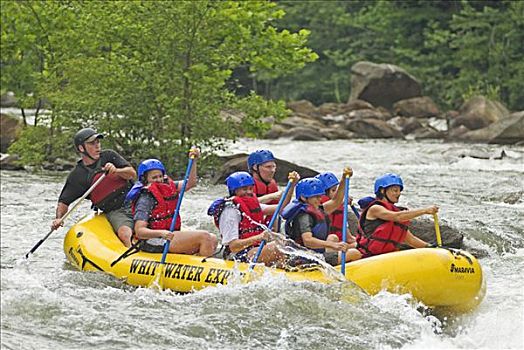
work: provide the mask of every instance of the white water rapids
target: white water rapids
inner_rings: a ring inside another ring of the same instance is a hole
[[[221,286],[186,295],[130,287],[104,274],[82,272],[72,269],[66,261],[62,247],[66,227],[53,233],[28,261],[23,261],[23,256],[48,230],[66,173],[1,172],[1,349],[12,349],[308,349],[523,349],[524,342],[524,146],[448,144],[439,142],[367,141],[294,142],[287,140],[243,140],[231,146],[227,153],[248,152],[261,148],[271,149],[276,157],[321,171],[334,171],[339,177],[344,166],[349,165],[354,169],[349,195],[358,198],[371,194],[374,178],[385,172],[397,172],[403,176],[405,187],[400,203],[411,208],[436,204],[440,207],[439,220],[461,230],[468,246],[488,251],[488,256],[480,259],[487,281],[487,294],[479,308],[466,315],[429,315],[407,295],[384,293],[371,297],[340,284],[292,283],[282,278],[268,277],[250,284]],[[217,231],[205,211],[211,202],[226,193],[225,186],[203,183],[186,194],[182,206],[183,226]],[[503,148],[508,156],[502,159],[480,159],[462,156],[475,153],[500,154]],[[66,228],[90,211],[86,202],[68,220]]]

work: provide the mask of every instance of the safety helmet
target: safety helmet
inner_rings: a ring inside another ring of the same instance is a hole
[[[152,170],[160,170],[165,175],[166,171],[164,166],[162,162],[157,159],[148,159],[141,162],[138,167],[138,180],[143,181],[146,174],[148,172]]]
[[[237,172],[233,173],[226,178],[226,184],[228,188],[229,192],[230,195],[234,195],[235,190],[242,187],[249,186],[253,186],[255,183],[253,178],[248,172],[242,171]]]
[[[395,185],[399,186],[401,191],[403,190],[403,182],[400,176],[396,174],[392,173],[387,173],[377,178],[374,185],[374,191],[377,196],[380,195],[380,189],[383,188],[385,189],[391,186]]]
[[[321,180],[317,178],[311,177],[313,178],[306,178],[301,180],[297,183],[296,190],[296,197],[298,200],[302,196],[306,198],[310,198],[311,197],[325,194],[324,186]]]
[[[259,150],[252,152],[248,157],[247,161],[249,173],[250,172],[251,172],[253,166],[262,164],[270,161],[274,161],[276,160],[274,156],[271,151],[267,150]]]
[[[325,172],[317,175],[314,177],[318,179],[323,183],[325,191],[326,191],[339,184],[339,181],[335,175],[331,172]]]
[[[73,138],[75,147],[78,151],[78,146],[83,145],[87,140],[92,138],[93,140],[104,137],[104,135],[102,134],[96,133],[98,132],[91,128],[83,128],[76,133]]]

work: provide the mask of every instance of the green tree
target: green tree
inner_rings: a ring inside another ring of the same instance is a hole
[[[280,21],[282,26],[290,28],[305,28],[311,31],[310,47],[319,54],[319,60],[306,66],[292,75],[268,81],[269,89],[258,89],[262,94],[269,90],[269,96],[276,98],[300,99],[305,98],[318,105],[324,102],[345,102],[349,93],[350,66],[361,60],[399,65],[413,74],[422,82],[425,94],[431,96],[437,103],[448,108],[457,108],[465,97],[476,93],[499,99],[513,109],[522,109],[523,55],[523,1],[433,1],[411,0],[381,1],[357,1],[305,2],[283,1],[278,4],[289,14]]]
[[[453,57],[457,73],[454,80],[448,81],[448,88],[453,94],[450,98],[470,97],[472,95],[483,95],[503,101],[513,109],[524,109],[524,62],[522,58],[524,54],[524,3],[516,1],[504,2],[497,8],[487,6],[477,9],[465,1],[464,6],[460,13],[454,16],[450,24],[451,30],[445,34],[453,51]]]
[[[279,119],[287,113],[282,102],[266,100],[252,94],[240,98],[229,91],[226,84],[234,69],[240,66],[248,66],[250,71],[272,79],[300,68],[317,57],[305,46],[308,35],[306,31],[290,32],[286,30],[277,30],[272,23],[285,14],[275,4],[261,1],[251,2],[179,1],[124,1],[94,2],[64,2],[60,12],[52,13],[57,21],[61,20],[62,28],[47,28],[53,31],[53,36],[64,39],[54,49],[59,51],[60,61],[55,64],[55,74],[44,85],[43,90],[52,103],[54,117],[51,121],[51,128],[60,132],[60,136],[68,137],[81,126],[92,125],[109,135],[110,146],[135,160],[154,155],[172,163],[173,155],[177,155],[180,162],[185,162],[187,148],[194,143],[211,150],[222,147],[224,140],[237,138],[241,132],[250,135],[257,135],[268,127],[261,119],[271,115]],[[239,110],[242,119],[237,122],[223,115],[225,110]],[[51,3],[38,3],[43,11]]]

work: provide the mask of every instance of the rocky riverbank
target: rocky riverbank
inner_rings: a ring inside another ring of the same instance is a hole
[[[524,143],[524,111],[511,112],[500,102],[490,100],[483,96],[475,96],[466,101],[456,110],[441,111],[429,96],[423,96],[422,84],[413,76],[399,67],[389,64],[376,64],[369,62],[359,62],[352,67],[351,94],[348,103],[327,103],[317,106],[306,100],[289,102],[288,107],[292,113],[288,118],[274,124],[270,131],[264,136],[268,139],[283,138],[314,141],[319,140],[372,138],[387,138],[419,140],[424,139],[440,139],[448,141],[506,144]]]
[[[456,110],[442,111],[429,96],[423,96],[423,86],[415,77],[401,68],[390,64],[377,64],[369,62],[359,62],[351,67],[351,93],[347,103],[327,103],[317,106],[306,100],[288,102],[287,106],[291,113],[286,119],[273,123],[271,128],[263,137],[267,139],[287,138],[293,140],[305,140],[309,141],[330,140],[373,139],[380,138],[413,140],[438,139],[445,141],[499,144],[524,144],[524,111],[511,112],[500,102],[490,100],[483,96],[475,96],[466,101]],[[23,122],[16,117],[4,112],[0,114],[1,130],[1,149],[0,168],[15,170],[24,169],[17,162],[18,156],[5,154],[9,146],[15,141],[23,127]],[[57,160],[41,165],[44,169],[57,170],[67,170],[74,166],[74,158],[66,160]],[[17,98],[11,94],[5,94],[1,100],[2,108],[17,108]],[[242,118],[243,114],[229,111],[226,116],[233,121]],[[266,121],[273,120],[269,116]]]

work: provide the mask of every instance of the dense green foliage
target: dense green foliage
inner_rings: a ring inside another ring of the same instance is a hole
[[[294,32],[277,29],[271,24],[285,14],[270,2],[162,1],[2,1],[2,90],[11,90],[21,97],[46,98],[53,113],[40,116],[39,124],[50,128],[46,138],[39,129],[24,132],[20,140],[12,146],[25,162],[35,162],[63,155],[73,147],[55,147],[71,139],[72,134],[81,127],[92,126],[106,134],[105,146],[114,148],[125,156],[137,161],[150,155],[173,163],[173,155],[179,156],[174,163],[185,163],[187,150],[192,143],[213,150],[221,147],[224,140],[233,139],[240,134],[257,135],[269,126],[261,118],[272,116],[279,118],[287,114],[283,102],[265,100],[254,94],[238,97],[228,89],[227,82],[235,68],[243,66],[269,79],[274,79],[300,68],[318,56],[305,47],[308,32],[304,30]],[[31,140],[38,140],[39,150],[29,147]],[[226,117],[228,111],[236,111],[236,120]],[[26,108],[34,101],[26,101]]]
[[[14,91],[23,110],[45,101],[52,113],[37,115],[36,124],[43,127],[25,131],[13,148],[27,164],[72,154],[72,146],[67,141],[78,128],[90,125],[108,134],[104,146],[113,148],[136,161],[149,156],[157,156],[164,160],[177,156],[176,163],[185,162],[185,151],[193,142],[209,150],[219,149],[225,140],[235,139],[239,135],[256,136],[268,128],[265,117],[282,118],[286,113],[282,100],[308,99],[316,104],[347,101],[350,91],[350,66],[361,60],[399,65],[417,77],[422,83],[425,93],[446,109],[456,108],[468,97],[478,93],[499,100],[513,110],[524,110],[524,1],[426,1],[422,0],[288,1],[271,2],[261,1],[30,1],[1,1],[1,92]]]
[[[288,13],[279,22],[281,26],[293,30],[304,28],[311,30],[311,35],[308,44],[319,56],[318,60],[290,76],[271,80],[259,79],[265,86],[258,88],[259,93],[266,93],[269,97],[295,100],[305,98],[318,105],[324,102],[346,102],[349,96],[350,68],[354,63],[363,60],[379,63],[397,64],[417,77],[422,83],[426,94],[445,108],[457,108],[464,98],[474,94],[481,94],[501,101],[513,110],[524,110],[524,1],[460,1],[390,0],[384,1],[283,1],[278,4]]]

